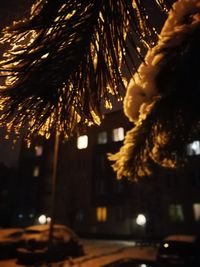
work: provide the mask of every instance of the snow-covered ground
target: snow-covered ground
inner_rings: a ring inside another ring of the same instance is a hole
[[[75,259],[70,259],[62,262],[51,264],[51,267],[72,267],[70,266],[77,267],[98,267],[104,264],[110,263],[114,260],[125,258],[144,259],[150,261],[154,261],[156,257],[156,253],[157,249],[153,247],[142,247],[136,246],[135,242],[131,241],[101,240],[82,240],[83,242],[86,255]],[[6,261],[0,261],[0,267],[18,267],[23,265],[17,265],[16,260],[8,260]],[[40,266],[42,267],[48,266],[44,264]]]

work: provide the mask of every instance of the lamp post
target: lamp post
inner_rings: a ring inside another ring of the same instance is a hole
[[[141,230],[143,237],[145,235],[146,221],[147,223],[146,216],[143,214],[138,214],[136,218],[136,223],[140,228],[140,232]]]
[[[55,210],[56,192],[56,185],[57,171],[58,159],[59,141],[59,135],[58,131],[56,131],[55,136],[54,150],[53,161],[53,165],[52,182],[52,188],[51,205],[51,218],[49,226],[49,230],[48,245],[48,249],[47,254],[49,257],[49,251],[50,253],[53,242],[53,229],[55,221]],[[51,265],[52,264],[47,265],[50,267]]]

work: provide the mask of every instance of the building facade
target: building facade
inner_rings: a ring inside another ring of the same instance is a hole
[[[15,168],[7,167],[4,163],[0,162],[0,228],[2,227],[6,227],[11,226],[12,222],[13,214],[14,209],[15,211],[15,200],[17,196],[15,188],[16,188],[16,177],[17,173]]]
[[[125,134],[132,126],[124,116],[123,111],[116,111],[106,115],[100,127],[91,127],[79,137],[73,137],[68,141],[59,143],[57,174],[55,192],[56,192],[55,209],[56,222],[66,224],[71,227],[82,236],[105,236],[134,238],[139,237],[147,237],[160,238],[168,234],[179,233],[198,234],[200,223],[200,172],[199,168],[200,156],[200,145],[199,141],[188,146],[188,156],[191,162],[182,170],[164,170],[157,167],[151,177],[145,177],[134,183],[125,179],[117,180],[106,154],[118,151],[123,142]],[[38,217],[43,214],[51,217],[52,198],[52,179],[54,147],[54,138],[48,141],[40,140],[34,141],[30,148],[22,147],[19,169],[20,198],[18,204],[21,216],[30,217],[36,222]]]

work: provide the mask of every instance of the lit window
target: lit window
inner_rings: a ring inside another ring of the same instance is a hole
[[[36,166],[33,171],[33,175],[34,177],[38,177],[39,175],[39,168],[40,167]]]
[[[196,155],[200,155],[200,141],[195,141],[187,145],[187,154],[190,156]]]
[[[104,132],[100,132],[98,135],[98,144],[106,144],[107,142],[107,132],[103,131]]]
[[[105,192],[105,181],[103,179],[99,178],[96,182],[95,186],[96,188],[95,187],[96,191],[96,194],[104,194]]]
[[[96,211],[97,221],[100,222],[105,222],[107,219],[107,208],[105,207],[97,207]]]
[[[37,156],[41,156],[43,152],[43,147],[41,146],[35,146],[35,155]]]
[[[180,204],[176,205],[175,204],[171,204],[169,207],[169,215],[172,222],[179,222],[184,221],[184,216],[182,206]]]
[[[23,214],[18,214],[18,218],[21,219],[24,217]]]
[[[124,128],[120,127],[120,128],[113,129],[113,141],[117,142],[120,141],[124,140]]]
[[[88,144],[88,136],[86,135],[82,135],[84,136],[79,136],[77,139],[77,148],[79,149],[83,149],[87,148]]]
[[[200,221],[200,203],[196,203],[194,204],[193,205],[193,209],[194,213],[195,221]]]

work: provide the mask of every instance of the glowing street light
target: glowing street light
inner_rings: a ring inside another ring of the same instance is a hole
[[[38,221],[40,224],[46,224],[47,223],[47,219],[46,215],[43,214],[39,216]]]
[[[137,225],[144,226],[146,223],[146,219],[145,215],[141,214],[138,214],[137,219],[136,217],[136,221]]]

